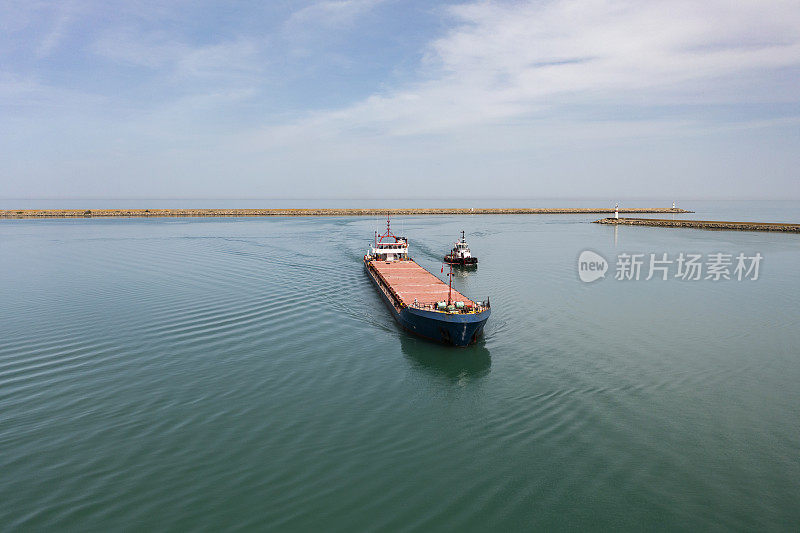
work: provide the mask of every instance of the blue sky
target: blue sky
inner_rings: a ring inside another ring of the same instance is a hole
[[[356,0],[241,2],[60,1],[0,3],[0,198],[234,198],[535,197],[800,198],[800,4],[796,1],[635,1],[595,0],[427,2],[390,0]]]

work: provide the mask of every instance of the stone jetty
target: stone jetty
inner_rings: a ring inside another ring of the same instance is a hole
[[[800,224],[780,223],[745,222],[717,221],[695,220],[677,219],[679,220],[665,219],[635,218],[617,218],[609,217],[593,222],[600,224],[649,226],[661,227],[696,228],[718,230],[761,231],[767,231],[800,233]]]
[[[385,216],[389,214],[393,216],[412,215],[503,215],[526,214],[594,214],[613,213],[615,209],[571,208],[433,208],[399,209],[357,209],[346,209],[86,209],[0,210],[0,218],[12,219],[29,218],[86,218],[99,217],[103,218],[126,217],[256,217],[279,216],[283,217],[338,216]],[[639,208],[635,209],[619,209],[620,213],[636,214],[645,213],[691,213],[691,211],[675,208]]]

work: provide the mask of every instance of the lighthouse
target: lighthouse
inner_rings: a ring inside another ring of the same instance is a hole
[[[615,219],[618,219],[619,217],[619,207],[617,202],[615,205],[615,209],[614,216],[615,214]]]

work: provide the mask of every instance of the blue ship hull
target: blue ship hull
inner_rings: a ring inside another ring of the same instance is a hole
[[[402,328],[421,337],[445,344],[463,347],[475,342],[481,337],[486,322],[491,314],[491,310],[487,309],[479,313],[462,314],[454,313],[446,313],[407,307],[398,308],[381,288],[378,280],[365,268],[367,274],[376,286],[377,291],[395,319]]]

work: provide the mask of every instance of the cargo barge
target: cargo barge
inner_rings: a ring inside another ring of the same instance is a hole
[[[491,313],[489,300],[478,302],[470,299],[452,288],[452,271],[450,275],[450,283],[446,284],[408,257],[408,239],[392,234],[387,216],[387,232],[379,237],[376,232],[374,245],[364,257],[364,268],[395,319],[403,329],[422,337],[453,346],[466,346],[475,342],[482,336],[485,324]]]

